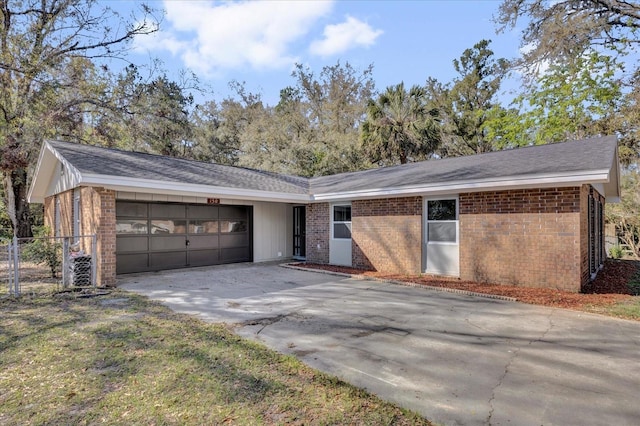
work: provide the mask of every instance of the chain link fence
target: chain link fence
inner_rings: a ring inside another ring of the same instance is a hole
[[[0,247],[0,283],[4,283],[0,292],[14,296],[18,296],[24,293],[38,293],[73,289],[96,288],[96,235],[89,236],[14,238],[10,243]]]

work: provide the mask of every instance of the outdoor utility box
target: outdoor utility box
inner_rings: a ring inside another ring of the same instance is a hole
[[[71,257],[71,270],[73,274],[73,285],[82,287],[91,286],[91,271],[92,273],[91,256],[89,255]]]

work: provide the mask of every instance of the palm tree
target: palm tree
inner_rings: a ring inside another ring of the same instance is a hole
[[[404,164],[411,161],[424,160],[436,150],[440,143],[440,131],[437,120],[437,109],[429,107],[426,90],[422,87],[415,85],[407,92],[404,87],[404,82],[394,86],[389,86],[384,93],[380,94],[377,100],[370,100],[367,106],[367,117],[362,126],[361,138],[364,151],[371,161],[380,165]]]

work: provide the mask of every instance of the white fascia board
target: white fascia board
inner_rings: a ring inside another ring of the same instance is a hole
[[[194,196],[205,198],[229,198],[252,201],[260,201],[294,203],[307,203],[311,202],[309,194],[294,194],[277,192],[253,190],[238,188],[222,187],[198,184],[193,184],[178,182],[169,182],[145,179],[93,174],[83,174],[80,185],[97,186],[118,191],[151,193],[158,194]]]
[[[462,192],[473,192],[499,190],[535,188],[539,187],[570,186],[592,183],[609,183],[609,170],[598,170],[575,174],[540,175],[524,177],[506,177],[498,179],[492,179],[461,181],[406,187],[401,187],[332,193],[317,194],[313,195],[313,201],[317,202],[394,197],[447,194],[454,194]]]
[[[35,175],[29,190],[27,198],[30,203],[43,203],[45,197],[72,189],[79,185],[81,179],[81,175],[79,171],[69,163],[50,145],[48,141],[44,141],[35,170]],[[63,171],[62,176],[53,176],[56,169],[56,161],[63,166]],[[51,185],[54,180],[55,191],[51,192]]]

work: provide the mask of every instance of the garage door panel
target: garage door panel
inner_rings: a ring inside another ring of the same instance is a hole
[[[127,201],[116,201],[116,229],[117,233],[116,242],[117,273],[124,273],[150,271],[248,261],[252,260],[251,221],[251,208],[246,206],[226,206]]]
[[[243,247],[249,245],[249,234],[225,234],[220,236],[220,248]]]
[[[123,273],[128,273],[145,271],[149,270],[148,263],[148,253],[141,253],[139,254],[118,254],[116,257],[116,273],[120,274]]]
[[[178,252],[149,253],[150,267],[153,269],[164,269],[181,268],[186,267],[187,263],[186,255],[187,256],[186,251],[182,251]]]
[[[250,251],[248,247],[239,247],[237,248],[229,248],[221,250],[220,256],[220,260],[225,263],[237,262],[246,261],[251,261],[251,255]]]
[[[144,236],[119,236],[116,240],[116,252],[120,253],[149,251],[148,242],[148,238],[145,234]]]
[[[189,235],[189,246],[190,250],[205,249],[218,249],[218,235]]]
[[[156,236],[154,235],[150,237],[150,251],[177,250],[186,250],[186,236],[181,235],[175,236]]]
[[[195,250],[189,252],[189,260],[190,266],[205,266],[218,264],[220,263],[218,250]]]
[[[219,208],[211,206],[198,206],[190,205],[187,212],[189,218],[202,219],[217,219],[219,216]]]
[[[127,217],[138,218],[146,218],[148,214],[148,203],[124,202],[117,202],[116,205],[116,216],[119,217],[123,216]]]
[[[181,204],[150,204],[150,218],[186,218],[186,206]]]

